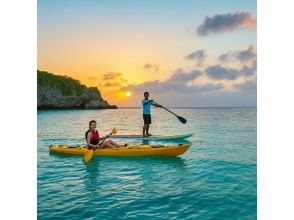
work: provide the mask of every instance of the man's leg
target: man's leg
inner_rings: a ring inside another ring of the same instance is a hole
[[[149,132],[150,125],[151,123],[151,115],[148,115],[148,121],[146,133],[148,136],[152,136],[151,135]]]
[[[150,124],[147,124],[146,133],[147,135],[151,135],[149,133],[149,130]]]
[[[144,124],[143,129],[143,136],[145,136],[146,132],[146,124]]]

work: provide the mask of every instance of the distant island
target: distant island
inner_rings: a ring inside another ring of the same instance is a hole
[[[80,81],[71,78],[66,76],[56,75],[45,71],[41,71],[37,70],[37,108],[40,109],[113,109],[118,107],[115,105],[110,105],[107,101],[103,99],[99,90],[95,87],[88,87],[80,83]]]

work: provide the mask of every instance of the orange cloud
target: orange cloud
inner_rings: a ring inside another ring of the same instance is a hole
[[[157,72],[158,71],[160,67],[159,64],[154,64],[146,63],[143,68],[143,69],[150,70],[155,70]]]

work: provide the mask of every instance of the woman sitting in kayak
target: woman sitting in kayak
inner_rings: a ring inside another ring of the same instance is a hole
[[[100,143],[98,142],[107,138],[107,136],[105,137],[100,138],[98,130],[96,130],[96,122],[97,121],[93,120],[89,122],[89,129],[86,133],[85,135],[88,147],[91,148],[117,148],[122,147],[122,146],[110,140],[106,141],[105,140],[102,144],[98,144]]]

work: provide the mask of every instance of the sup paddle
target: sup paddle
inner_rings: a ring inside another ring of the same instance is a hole
[[[85,163],[86,161],[86,163],[90,161],[92,158],[94,154],[94,152],[96,148],[92,148],[94,149],[87,149],[86,154],[85,152],[84,157],[83,159]],[[109,137],[113,134],[116,134],[117,133],[117,129],[115,128],[113,128],[110,134],[106,136],[104,140],[98,145],[100,145]]]
[[[180,116],[179,116],[173,112],[161,105],[153,101],[154,103],[161,106],[161,108],[165,109],[167,111],[176,116],[181,123],[185,124],[187,121],[186,119]]]

